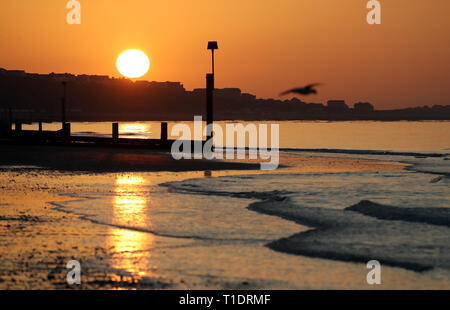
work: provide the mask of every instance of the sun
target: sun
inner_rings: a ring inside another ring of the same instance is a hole
[[[147,73],[150,67],[150,63],[149,59],[145,53],[139,50],[133,49],[125,51],[118,57],[116,64],[118,71],[124,76],[130,78],[137,78],[141,77]]]

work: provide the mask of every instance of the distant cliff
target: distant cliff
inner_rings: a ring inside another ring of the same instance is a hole
[[[180,82],[153,82],[141,81],[133,82],[127,79],[118,79],[100,76],[61,74],[30,74],[23,71],[11,71],[0,69],[0,117],[6,117],[29,120],[61,120],[61,99],[63,95],[62,81],[67,81],[67,115],[69,121],[113,121],[166,120],[192,120],[194,115],[205,115],[205,89],[196,89],[188,92]],[[319,103],[307,103],[295,98],[289,100],[259,99],[254,95],[243,93],[238,88],[227,88],[225,89],[216,89],[214,95],[214,119],[219,120],[387,120],[450,120],[450,105],[444,106],[421,107],[396,110],[375,110],[371,103],[359,102],[350,107],[342,100],[329,100],[326,105]]]

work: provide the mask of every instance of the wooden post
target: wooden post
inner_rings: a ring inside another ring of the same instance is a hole
[[[71,124],[69,123],[65,123],[64,126],[64,130],[63,128],[64,134],[64,139],[66,142],[70,142],[71,132]]]
[[[43,130],[42,125],[42,121],[39,121],[38,124],[39,128],[38,126],[38,129],[41,134]]]
[[[214,74],[207,74],[206,79],[207,83],[206,84],[206,104],[207,102],[206,110],[206,124],[207,126],[211,125],[212,127],[213,123],[213,102],[214,82]],[[213,137],[213,133],[211,131],[211,134],[206,136],[207,140],[208,140]]]
[[[115,143],[116,141],[117,143],[117,141],[119,137],[119,123],[112,123],[112,137]]]
[[[161,142],[167,142],[168,138],[168,123],[166,122],[161,122],[161,134],[160,138]]]
[[[17,132],[21,132],[22,130],[22,123],[19,121],[15,121],[15,131]]]

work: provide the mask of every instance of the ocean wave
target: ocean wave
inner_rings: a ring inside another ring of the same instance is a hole
[[[249,210],[282,218],[310,228],[309,230],[270,242],[266,245],[273,250],[298,255],[344,261],[365,263],[374,259],[386,265],[420,272],[437,268],[450,269],[450,209],[446,208],[446,201],[439,202],[439,193],[446,185],[430,183],[428,175],[410,172],[398,172],[385,174],[372,173],[338,174],[318,174],[260,175],[245,179],[246,184],[242,184],[242,176],[221,177],[207,180],[201,179],[194,179],[164,184],[174,191],[208,196],[213,195],[240,198],[250,198],[259,200],[248,205]],[[361,199],[359,203],[344,207],[339,206],[347,201],[364,196],[406,205],[398,206],[383,204]],[[429,194],[418,198],[413,208],[408,206],[415,199],[413,195],[421,195],[420,189],[425,191]],[[386,176],[397,176],[386,182]],[[443,206],[445,207],[423,207],[423,205]],[[282,187],[284,190],[269,190]],[[445,199],[445,190],[441,195]]]
[[[379,204],[368,200],[364,200],[352,206],[345,209],[348,210],[358,212],[362,214],[380,219],[397,221],[416,222],[450,227],[450,208],[404,208]]]
[[[276,202],[268,200],[251,204],[248,209],[264,213],[278,216],[314,227],[314,229],[272,242],[267,245],[270,249],[292,254],[344,261],[365,263],[370,260],[378,260],[382,264],[420,272],[438,268],[450,269],[450,230],[446,227],[423,224],[428,222],[430,218],[422,216],[419,223],[408,223],[402,221],[380,220],[376,218],[361,215],[360,210],[353,212],[349,209],[344,210],[322,209],[298,206],[287,199],[282,202]],[[407,210],[402,219],[412,220]],[[377,211],[380,215],[390,211]],[[378,208],[384,208],[380,204]],[[420,219],[414,218],[414,222]]]

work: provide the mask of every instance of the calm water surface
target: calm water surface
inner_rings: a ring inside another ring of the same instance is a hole
[[[412,122],[408,121],[390,122],[356,121],[332,122],[311,121],[305,122],[293,121],[291,122],[272,122],[280,125],[280,148],[323,149],[379,150],[390,151],[435,152],[450,151],[450,121],[430,121]],[[121,137],[130,138],[160,138],[160,122],[135,122],[133,123],[120,123],[119,130]],[[92,122],[90,123],[72,123],[72,132],[76,135],[111,136],[111,123],[105,122]],[[60,124],[55,123],[51,124],[44,124],[44,130],[56,130],[60,128]],[[173,126],[178,123],[169,122],[169,136]],[[233,122],[217,122],[224,127]],[[36,128],[37,124],[24,126],[24,128]],[[257,122],[254,124],[270,124],[271,122]],[[189,126],[193,128],[193,123],[186,122]],[[243,121],[244,125],[249,124]]]

